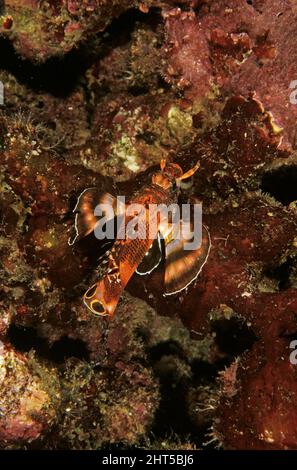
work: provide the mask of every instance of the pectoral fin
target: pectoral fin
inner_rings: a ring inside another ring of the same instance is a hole
[[[158,267],[162,260],[163,256],[162,243],[160,234],[159,232],[157,237],[154,241],[151,247],[148,251],[140,264],[136,269],[136,273],[140,275],[147,275],[151,273]]]
[[[117,200],[114,196],[108,193],[100,191],[96,188],[89,188],[82,192],[78,199],[78,200],[73,212],[76,213],[73,233],[68,242],[70,246],[72,245],[88,235],[94,230],[97,223],[102,217],[106,217],[107,214],[103,209],[101,217],[95,215],[94,212],[97,206],[100,205],[104,208],[105,205],[109,205],[113,210],[114,216],[116,216]]]
[[[189,239],[179,238],[175,239],[169,236],[165,239],[165,255],[166,259],[165,270],[165,289],[164,296],[174,295],[186,289],[192,282],[196,280],[208,258],[211,246],[211,242],[210,235],[207,228],[203,224],[202,229],[202,238],[201,245],[195,249],[185,250],[186,245],[189,241]]]

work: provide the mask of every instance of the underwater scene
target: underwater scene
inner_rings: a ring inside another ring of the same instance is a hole
[[[169,451],[292,450],[297,448],[297,1],[287,0],[0,0],[0,450],[164,450]]]

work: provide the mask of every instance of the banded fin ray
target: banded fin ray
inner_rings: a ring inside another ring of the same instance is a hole
[[[163,254],[161,236],[159,231],[158,234],[152,245],[146,254],[139,266],[137,267],[136,272],[137,274],[142,276],[144,275],[148,275],[154,271],[160,264],[163,258]]]
[[[186,289],[190,284],[196,280],[200,273],[208,258],[211,246],[211,238],[208,230],[203,224],[202,229],[202,242],[200,246],[192,250],[185,250],[185,244],[189,242],[189,240],[183,239],[172,239],[170,236],[165,239],[165,255],[166,259],[164,280],[165,288],[164,296],[174,295]]]
[[[68,245],[73,245],[91,233],[94,229],[98,221],[103,217],[108,215],[104,211],[101,217],[96,216],[94,213],[96,207],[101,204],[111,205],[116,217],[117,202],[116,197],[107,192],[103,192],[95,188],[88,188],[81,193],[81,194],[78,198],[77,203],[73,211],[76,215],[74,229],[72,236],[68,240]]]

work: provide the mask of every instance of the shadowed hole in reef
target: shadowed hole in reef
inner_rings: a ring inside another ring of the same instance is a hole
[[[156,439],[165,439],[172,435],[176,435],[181,442],[187,442],[189,441],[198,444],[197,440],[198,434],[197,429],[191,421],[188,414],[185,396],[185,388],[180,385],[173,387],[166,386],[161,382],[160,390],[161,394],[161,399],[159,407],[156,413],[154,424],[151,430]]]
[[[285,262],[275,268],[266,270],[263,275],[269,278],[277,281],[279,290],[285,290],[290,288],[292,284],[290,278],[294,266],[294,262],[292,258],[288,258]]]
[[[221,352],[225,353],[231,357],[231,359],[240,355],[245,351],[251,349],[252,345],[258,340],[252,329],[250,328],[241,320],[233,317],[229,319],[219,319],[212,322],[212,330],[215,332],[216,336],[215,340]]]
[[[84,341],[71,339],[65,336],[55,342],[50,346],[45,338],[40,337],[35,329],[30,327],[24,327],[16,325],[11,325],[8,331],[8,335],[7,336],[9,341],[18,352],[28,352],[33,349],[39,357],[50,360],[56,363],[63,363],[67,358],[74,357],[83,360],[89,360],[89,355]]]
[[[14,49],[12,45],[7,39],[0,38],[1,62],[0,70],[6,70],[14,75],[18,81],[36,91],[46,91],[57,97],[66,97],[72,92],[77,84],[79,79],[85,72],[91,63],[89,58],[83,48],[76,49],[68,53],[62,58],[52,58],[41,64],[35,64],[27,59],[21,59]]]
[[[68,52],[62,57],[51,57],[43,63],[35,63],[30,60],[21,57],[15,50],[11,42],[5,38],[0,38],[1,61],[0,70],[5,70],[11,73],[21,83],[29,87],[33,90],[41,92],[47,92],[57,97],[64,98],[71,94],[80,81],[84,76],[87,70],[96,62],[103,58],[116,48],[130,41],[131,35],[135,28],[137,23],[150,25],[154,29],[160,22],[160,14],[158,9],[154,9],[147,14],[142,13],[137,9],[130,9],[111,22],[104,32],[97,35],[93,35],[90,41],[83,42]],[[146,92],[146,90],[139,89],[132,89],[133,93],[137,94]],[[40,108],[44,107],[40,101]],[[1,0],[0,1],[0,12],[1,10]]]
[[[150,359],[154,370],[160,382],[160,386],[161,398],[159,407],[156,413],[154,424],[151,430],[153,436],[157,439],[165,439],[175,434],[181,442],[192,442],[198,445],[197,438],[198,436],[197,429],[193,424],[188,414],[186,398],[187,384],[186,380],[178,380],[174,370],[170,367],[156,371],[158,361],[167,356],[173,356],[183,358],[182,352],[178,344],[173,341],[167,341],[152,348],[149,352]]]
[[[264,174],[262,178],[261,189],[263,192],[268,194],[273,197],[278,201],[285,205],[289,204],[293,201],[297,200],[297,165],[290,165],[288,166],[283,166],[277,169],[268,172]]]
[[[178,381],[175,371],[169,369],[167,373],[163,369],[162,373],[157,373],[160,382],[161,400],[160,405],[156,414],[155,421],[152,431],[155,437],[159,439],[166,439],[170,434],[177,435],[181,442],[191,442],[200,448],[204,441],[208,440],[206,435],[212,422],[202,422],[201,426],[197,427],[190,418],[187,407],[187,392],[189,384],[186,378]],[[251,348],[257,339],[256,335],[242,320],[235,318],[229,319],[220,319],[212,322],[212,329],[216,334],[215,340],[223,357],[212,365],[202,361],[195,361],[191,363],[192,376],[190,380],[200,386],[214,387],[218,373],[231,363],[234,359],[245,351]],[[188,365],[183,353],[179,346],[175,342],[169,341],[158,345],[150,350],[150,357],[154,371],[156,372],[156,365],[162,357],[173,355],[184,361],[186,366]]]
[[[150,359],[154,362],[155,362],[165,355],[179,355],[182,353],[180,348],[178,344],[176,342],[172,341],[167,341],[165,342],[160,343],[156,346],[155,346],[150,349]]]
[[[280,334],[280,337],[283,338],[287,339],[289,342],[297,340],[297,330],[296,332],[290,333],[284,333]]]

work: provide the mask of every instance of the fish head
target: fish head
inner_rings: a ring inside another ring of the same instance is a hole
[[[162,160],[160,166],[160,171],[156,173],[152,176],[152,183],[158,186],[167,191],[173,192],[173,193],[177,192],[180,188],[187,187],[189,180],[199,167],[199,162],[191,169],[185,173],[179,165],[175,163],[166,163],[165,160]]]

